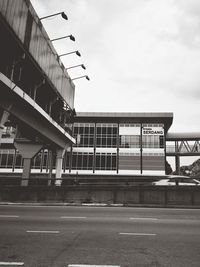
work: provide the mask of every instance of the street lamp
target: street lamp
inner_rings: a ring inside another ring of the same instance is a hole
[[[90,80],[90,78],[86,75],[78,77],[72,79],[72,81],[77,79],[84,78],[84,77],[88,80]]]
[[[61,15],[63,19],[68,20],[68,19],[67,15],[63,12],[59,12],[59,13],[52,14],[44,17],[39,18],[40,21],[47,18],[59,15]]]
[[[59,58],[63,56],[68,55],[75,53],[77,56],[81,57],[81,55],[79,51],[77,50],[75,51],[74,51],[62,54],[58,56]]]
[[[70,38],[70,40],[75,41],[75,37],[71,34],[72,35],[62,36],[64,37],[57,38],[50,40],[51,42],[63,39],[68,38]]]
[[[86,68],[84,64],[78,64],[80,65],[70,66],[72,67],[67,67],[66,70],[67,70],[81,66],[85,71]]]

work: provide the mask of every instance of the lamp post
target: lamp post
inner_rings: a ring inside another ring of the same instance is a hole
[[[59,15],[61,15],[62,18],[66,20],[68,20],[68,19],[67,15],[63,12],[59,12],[59,13],[52,14],[44,17],[39,18],[40,21],[44,19]]]
[[[86,75],[82,76],[80,76],[72,79],[72,81],[75,80],[80,79],[85,77],[88,81],[89,80],[91,79]]]
[[[59,58],[63,56],[69,55],[74,53],[78,56],[81,57],[81,55],[79,51],[77,50],[75,51],[74,51],[62,54],[58,56]]]
[[[79,67],[82,67],[83,69],[87,69],[86,68],[84,64],[78,64],[80,65],[70,66],[72,67],[67,67],[66,70],[67,70],[81,66]]]
[[[71,34],[72,35],[69,35],[57,38],[50,40],[51,42],[63,39],[68,38],[70,38],[70,40],[75,41],[75,37]]]

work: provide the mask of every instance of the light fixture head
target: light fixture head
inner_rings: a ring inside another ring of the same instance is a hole
[[[68,18],[66,14],[64,13],[66,12],[62,12],[61,15],[63,19],[68,20]]]
[[[78,79],[85,78],[89,81],[91,79],[86,75],[82,76],[81,76],[71,79],[73,81]]]
[[[75,37],[72,35],[69,36],[70,40],[75,41]]]
[[[70,40],[75,41],[75,37],[71,34],[69,35],[57,38],[50,40],[51,42],[64,39],[66,38],[70,38]]]
[[[54,14],[53,14],[39,18],[40,21],[47,18],[53,17],[59,15],[61,15],[63,19],[68,20],[68,19],[67,15],[63,12],[59,12]]]
[[[86,68],[84,64],[81,64],[81,66],[85,71],[86,69]]]
[[[80,57],[81,57],[81,55],[79,51],[76,51],[76,55]]]

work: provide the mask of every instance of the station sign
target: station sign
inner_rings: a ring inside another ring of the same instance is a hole
[[[164,134],[164,129],[161,127],[143,127],[142,130],[142,135],[156,135],[163,136]]]

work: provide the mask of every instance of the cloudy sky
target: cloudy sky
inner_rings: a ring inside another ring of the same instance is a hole
[[[200,0],[91,0],[31,0],[33,6],[40,17],[64,10],[70,20],[66,21],[59,17],[44,20],[43,24],[51,39],[73,33],[77,42],[73,42],[68,39],[58,41],[53,44],[59,54],[79,49],[82,56],[71,55],[61,58],[66,67],[84,63],[86,67],[86,71],[79,67],[68,71],[72,78],[88,74],[91,80],[81,79],[74,81],[76,86],[75,99],[75,105],[76,111],[99,111],[122,112],[174,112],[174,121],[170,132],[179,131],[200,131]]]

